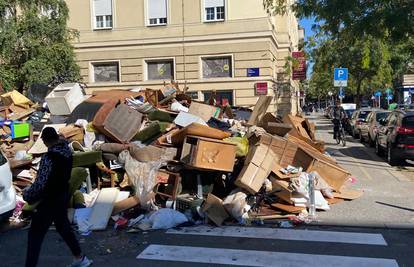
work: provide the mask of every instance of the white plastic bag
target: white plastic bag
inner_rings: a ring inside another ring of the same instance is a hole
[[[172,209],[164,208],[166,209],[161,209],[155,212],[150,216],[149,220],[152,224],[152,229],[169,229],[177,226],[188,221],[185,215],[180,212],[177,211]]]
[[[151,206],[151,202],[152,200],[150,196],[156,184],[156,176],[157,172],[161,166],[166,162],[162,160],[158,161],[146,162],[140,162],[136,160],[130,155],[129,151],[125,150],[119,154],[119,162],[124,165],[124,167],[128,175],[130,184],[132,185],[135,191],[135,195],[140,199],[140,203],[143,208],[149,209]]]

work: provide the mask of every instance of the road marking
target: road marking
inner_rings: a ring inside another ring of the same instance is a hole
[[[302,241],[325,242],[358,244],[387,246],[387,243],[381,234],[362,233],[342,232],[327,231],[307,230],[285,229],[264,228],[244,227],[235,227],[233,226],[217,228],[219,227],[201,226],[196,227],[182,228],[181,230],[169,229],[166,234],[204,235],[203,236],[237,237],[248,238],[268,239],[291,240]]]
[[[242,266],[300,266],[317,267],[321,266],[344,267],[358,266],[371,267],[398,267],[396,260],[392,259],[357,257],[341,256],[317,255],[297,253],[278,252],[247,250],[242,250],[218,248],[196,247],[184,246],[150,245],[141,253],[137,257],[137,259],[171,261],[196,263],[219,264]]]

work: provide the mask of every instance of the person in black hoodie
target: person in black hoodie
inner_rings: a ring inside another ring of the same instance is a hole
[[[72,167],[72,153],[66,140],[60,139],[55,129],[47,126],[42,132],[41,138],[48,148],[48,152],[42,157],[36,179],[30,188],[24,192],[23,198],[28,204],[37,205],[32,217],[31,225],[28,234],[28,242],[26,260],[26,267],[32,267],[37,265],[41,247],[44,238],[51,224],[54,223],[57,230],[70,249],[74,257],[74,260],[71,266],[78,267],[90,266],[93,263],[87,257],[82,255],[81,248],[71,227],[67,215],[67,209],[69,197],[68,190]]]

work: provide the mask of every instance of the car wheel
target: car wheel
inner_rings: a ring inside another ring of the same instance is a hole
[[[376,138],[375,147],[375,151],[378,156],[382,156],[383,154],[383,152],[381,148],[379,143],[378,138]]]
[[[362,133],[363,132],[359,131],[359,138],[361,143],[364,143],[364,139],[362,135]]]
[[[393,153],[392,146],[391,144],[388,144],[387,149],[387,159],[388,163],[392,166],[396,166],[400,164],[400,159]]]

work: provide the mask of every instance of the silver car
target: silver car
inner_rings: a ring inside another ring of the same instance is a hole
[[[16,206],[16,192],[13,186],[12,178],[12,174],[9,163],[6,157],[0,152],[0,221],[7,219],[11,216]]]
[[[359,134],[361,142],[367,141],[370,145],[370,146],[374,146],[376,140],[375,139],[377,135],[380,125],[379,120],[384,119],[388,116],[391,111],[379,109],[375,109],[367,116],[366,120],[366,124],[361,125],[360,128]]]

